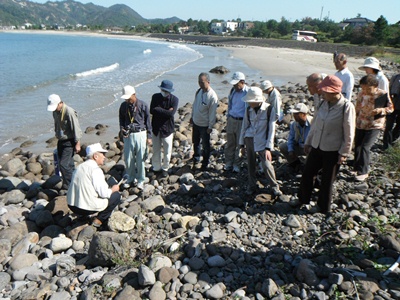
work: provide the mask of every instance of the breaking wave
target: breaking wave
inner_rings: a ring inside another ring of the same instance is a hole
[[[110,72],[118,68],[120,64],[116,63],[109,66],[103,67],[102,67],[87,71],[75,74],[75,77],[84,77],[103,73]]]

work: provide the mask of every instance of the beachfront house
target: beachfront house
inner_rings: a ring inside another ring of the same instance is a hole
[[[252,22],[241,22],[238,24],[238,28],[244,31],[248,30],[252,28],[254,28],[254,23]]]

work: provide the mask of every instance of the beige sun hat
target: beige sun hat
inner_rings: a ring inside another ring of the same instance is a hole
[[[365,68],[371,68],[377,70],[381,70],[381,69],[380,65],[379,60],[374,57],[369,57],[365,59],[363,66],[359,67],[360,70],[365,70]]]
[[[247,93],[243,101],[249,103],[258,103],[263,102],[265,101],[265,97],[263,95],[263,91],[258,87],[257,87],[254,86],[249,88]]]

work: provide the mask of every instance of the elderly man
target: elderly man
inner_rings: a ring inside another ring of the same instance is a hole
[[[275,121],[276,121],[280,119],[281,104],[282,104],[281,95],[280,93],[273,85],[270,80],[266,80],[262,82],[261,81],[260,87],[263,92],[263,93],[267,95],[267,103],[269,103],[274,108],[275,112],[275,117],[274,115]]]
[[[148,106],[142,101],[137,98],[135,88],[129,85],[128,85],[123,88],[123,95],[120,97],[126,101],[121,104],[119,111],[119,124],[124,143],[124,155],[126,166],[126,174],[128,175],[128,179],[125,188],[129,188],[132,183],[137,182],[137,188],[143,191],[145,179],[145,163],[147,152],[147,144],[152,145],[152,130],[150,116]]]
[[[294,167],[299,163],[299,156],[305,156],[304,149],[304,144],[307,138],[308,134],[310,130],[312,118],[308,116],[308,107],[303,103],[297,103],[294,108],[289,111],[293,114],[294,120],[290,125],[290,130],[287,143],[283,143],[279,145],[280,151],[285,157],[290,165]]]
[[[351,101],[352,99],[352,94],[354,86],[354,77],[350,70],[348,69],[347,64],[347,56],[343,53],[338,53],[334,58],[334,63],[337,71],[335,74],[342,82],[343,84],[342,89],[342,93],[345,98]]]
[[[261,89],[257,87],[250,87],[244,100],[248,103],[244,117],[239,143],[243,155],[247,152],[248,174],[249,183],[246,192],[247,195],[251,195],[255,192],[257,187],[256,180],[256,161],[257,155],[259,156],[264,173],[268,180],[274,195],[278,196],[282,194],[277,183],[274,170],[272,163],[272,156],[271,152],[274,146],[275,124],[275,118],[274,120],[275,111],[271,104],[266,103]]]
[[[319,106],[322,99],[322,92],[318,87],[318,86],[322,81],[325,78],[326,74],[320,73],[313,73],[307,77],[306,83],[308,87],[308,89],[311,95],[313,95],[313,105],[315,110],[317,110]]]
[[[192,113],[190,121],[193,126],[192,139],[194,150],[194,160],[193,165],[195,166],[196,162],[200,161],[200,140],[202,145],[202,170],[206,170],[209,163],[210,153],[210,134],[216,122],[216,110],[218,106],[218,99],[217,95],[210,85],[210,78],[208,73],[201,73],[198,77],[198,83],[200,88],[197,90],[192,108]]]
[[[155,173],[162,171],[162,177],[167,177],[168,175],[169,164],[171,159],[173,139],[173,135],[175,127],[174,116],[178,107],[179,99],[171,93],[174,91],[172,82],[168,80],[162,80],[160,87],[160,93],[153,94],[150,106],[150,114],[152,114],[152,126],[153,138],[152,136],[153,147],[152,166]],[[164,154],[162,159],[161,147],[163,147]]]
[[[59,159],[59,165],[63,180],[63,188],[67,190],[71,181],[72,174],[75,168],[73,157],[75,152],[77,153],[81,151],[80,141],[82,133],[77,116],[77,114],[75,110],[64,103],[58,95],[53,94],[48,97],[48,102],[47,110],[53,112],[54,123],[55,127],[55,134],[58,140],[57,147],[57,152]]]
[[[110,189],[105,179],[104,174],[100,166],[104,164],[105,158],[104,154],[108,150],[103,149],[99,142],[91,145],[87,146],[86,151],[88,160],[78,166],[72,177],[72,181],[67,193],[67,202],[70,210],[79,215],[86,216],[98,213],[96,218],[95,216],[92,221],[92,226],[99,227],[107,221],[115,207],[121,202],[121,197],[118,184],[113,185]]]
[[[247,93],[248,89],[245,83],[245,75],[241,72],[235,72],[232,77],[230,83],[233,87],[230,92],[228,99],[227,123],[226,128],[227,142],[225,146],[225,170],[228,171],[239,172],[241,163],[239,141],[246,106],[243,100]]]

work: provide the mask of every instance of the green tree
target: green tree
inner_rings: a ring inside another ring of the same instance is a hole
[[[281,21],[278,26],[278,32],[283,36],[287,35],[288,34],[292,31],[292,27],[290,22],[284,17],[283,18],[282,16]]]
[[[376,21],[375,23],[373,35],[376,44],[382,45],[386,45],[389,37],[389,27],[388,22],[385,17],[381,15]]]

